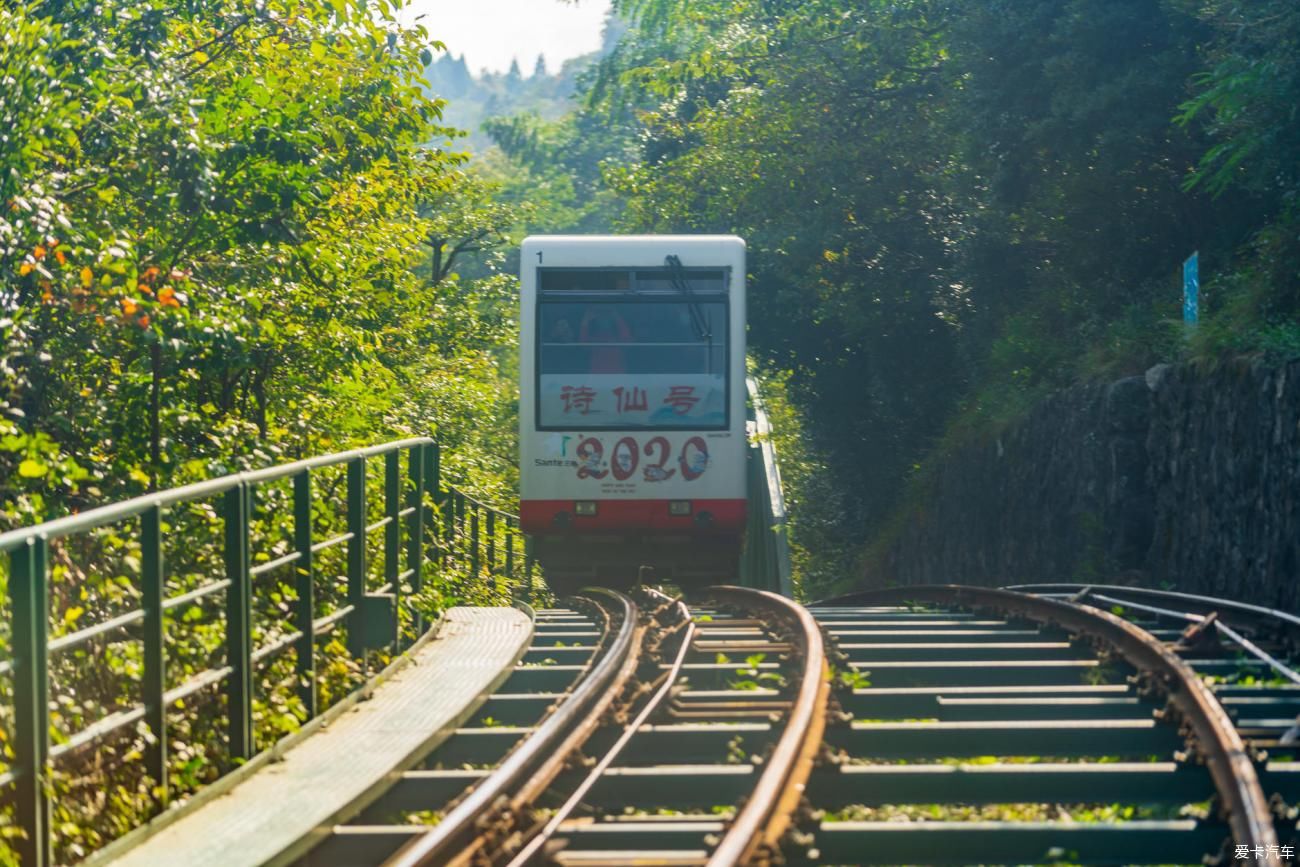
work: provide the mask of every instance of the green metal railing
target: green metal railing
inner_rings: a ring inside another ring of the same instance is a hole
[[[793,598],[792,565],[788,535],[787,518],[776,452],[772,439],[772,430],[755,378],[749,377],[746,382],[749,399],[750,442],[747,463],[748,508],[745,543],[740,566],[741,581],[743,585],[778,593]]]
[[[440,483],[440,449],[430,438],[413,438],[176,488],[0,535],[0,553],[8,553],[11,659],[0,661],[0,675],[13,678],[13,720],[10,763],[0,782],[23,838],[11,841],[23,865],[44,866],[51,863],[51,767],[90,745],[144,728],[143,766],[159,811],[169,799],[168,712],[182,701],[223,688],[229,766],[248,760],[258,752],[253,713],[256,670],[291,650],[295,657],[293,680],[307,720],[319,714],[317,640],[342,626],[349,655],[363,659],[370,650],[398,651],[426,629],[422,617],[408,602],[420,594],[432,573],[463,591],[467,582],[484,581],[500,595],[532,597],[535,571],[529,543],[519,531],[517,519]],[[138,607],[51,639],[50,598],[52,548],[138,518]],[[51,739],[51,663],[60,655],[114,638],[143,643],[137,699],[72,732],[61,732],[57,746]],[[168,626],[180,608],[223,602],[224,613],[224,664],[210,666],[168,689]],[[260,583],[274,575],[293,590],[284,630],[256,648],[252,603]],[[219,552],[220,569],[185,591],[168,595],[168,556],[184,557],[206,545]],[[224,539],[173,538],[167,534],[171,513],[215,501]],[[264,532],[268,521],[257,499],[278,484],[291,488],[292,519],[286,513],[274,551],[253,551],[255,522]],[[320,517],[331,495],[315,483],[331,468],[341,468],[346,508],[340,531],[319,538]],[[319,565],[337,546],[345,546],[344,575],[322,575]],[[368,498],[370,469],[382,462],[382,502]],[[380,537],[383,551],[377,564],[369,561]]]
[[[539,571],[534,557],[531,539],[520,530],[518,516],[497,510],[453,488],[443,493],[441,512],[449,516],[442,529],[441,548],[443,557],[467,565],[469,574],[488,581],[488,590],[509,592],[511,599],[527,602],[533,601],[539,589],[544,589],[544,584],[539,584]]]

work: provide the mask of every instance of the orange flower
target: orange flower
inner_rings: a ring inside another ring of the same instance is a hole
[[[48,304],[53,303],[53,297],[52,293],[49,289],[45,289],[42,293],[42,299],[43,303]]]
[[[144,273],[142,279],[146,281],[153,281],[160,273],[158,267],[148,267]]]
[[[65,265],[67,260],[65,255],[62,250],[57,249],[53,252],[60,265]]]
[[[19,272],[20,276],[26,276],[32,272],[35,268],[34,263],[28,262],[22,262],[19,267]]]
[[[38,260],[43,259],[47,253],[46,247],[40,245],[34,246],[33,255]]]
[[[158,301],[165,306],[176,307],[180,307],[180,303],[176,296],[174,289],[170,286],[163,286],[158,293]]]
[[[152,290],[143,283],[139,283],[137,289],[143,294],[152,297],[154,293]]]
[[[138,307],[137,303],[133,300],[129,298],[122,298],[120,301],[124,314],[128,316],[132,315],[137,311]]]
[[[88,266],[82,268],[80,275],[82,286],[88,289],[90,287],[93,280],[93,272]]]
[[[140,317],[138,323],[141,328],[147,328],[151,322],[149,315],[145,314]]]

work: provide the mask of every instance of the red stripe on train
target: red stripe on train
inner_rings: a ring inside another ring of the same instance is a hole
[[[522,531],[536,534],[642,530],[709,533],[722,532],[738,532],[744,528],[747,502],[743,499],[690,499],[691,515],[673,516],[669,511],[671,500],[659,500],[596,500],[596,514],[592,516],[575,515],[575,500],[520,500],[519,512]]]

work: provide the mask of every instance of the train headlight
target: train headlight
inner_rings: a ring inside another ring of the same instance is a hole
[[[689,516],[692,511],[691,501],[685,500],[674,500],[669,502],[669,514],[672,516]]]
[[[577,516],[590,517],[594,517],[597,513],[597,505],[596,501],[575,501],[574,511]]]

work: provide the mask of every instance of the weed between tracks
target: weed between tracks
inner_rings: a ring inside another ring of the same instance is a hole
[[[1168,761],[1168,756],[1151,754],[1134,756],[1105,756],[1101,757],[1087,756],[1026,756],[1022,755],[1004,756],[982,756],[906,759],[886,759],[852,756],[846,758],[845,763],[851,765],[943,765],[950,766],[1006,764],[1112,764],[1120,762],[1136,762],[1155,763]]]
[[[1124,682],[1125,676],[1114,666],[1107,664],[1101,664],[1093,668],[1086,670],[1082,676],[1083,683],[1093,686],[1099,686]]]
[[[435,826],[441,822],[444,816],[443,811],[431,810],[423,811],[408,811],[398,814],[397,821],[392,823],[384,822],[388,824]]]
[[[868,821],[883,822],[972,821],[1054,821],[1072,823],[1099,823],[1120,824],[1133,821],[1170,820],[1184,818],[1207,819],[1210,813],[1209,801],[1187,805],[1149,806],[1118,804],[1011,803],[974,805],[958,804],[907,804],[872,807],[853,805],[838,811],[824,813],[821,818],[825,822]]]
[[[621,815],[625,817],[648,818],[654,817],[663,818],[694,817],[706,815],[712,818],[721,818],[728,819],[734,816],[736,809],[735,805],[714,805],[706,811],[696,810],[678,810],[669,808],[639,809],[632,807],[625,807]]]
[[[1201,680],[1211,687],[1219,685],[1230,685],[1248,687],[1273,688],[1285,687],[1293,685],[1290,681],[1281,677],[1273,677],[1263,678],[1259,677],[1249,670],[1240,670],[1231,674],[1223,675],[1201,674]]]
[[[785,687],[787,682],[784,676],[776,672],[761,670],[759,666],[766,660],[766,653],[756,653],[746,657],[744,665],[736,670],[736,674],[746,679],[728,682],[728,687],[735,690],[746,691],[754,691],[762,689],[781,689]],[[726,654],[718,653],[714,661],[719,665],[727,665],[733,662]]]

